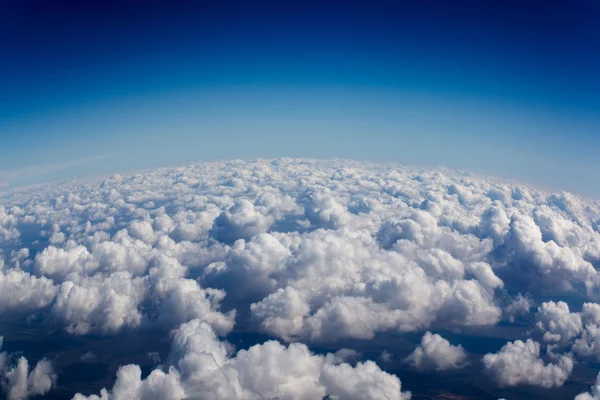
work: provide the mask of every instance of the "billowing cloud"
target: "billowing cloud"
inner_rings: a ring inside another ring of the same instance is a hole
[[[0,377],[2,389],[5,395],[8,400],[23,400],[33,396],[43,395],[50,391],[56,383],[57,377],[52,364],[49,360],[45,359],[38,361],[33,370],[30,370],[29,362],[25,357],[21,356],[17,358],[14,354],[9,354],[6,352],[0,352]],[[3,337],[0,336],[0,350],[3,343]]]
[[[21,312],[33,310],[48,306],[56,295],[57,289],[51,280],[44,277],[37,277],[27,272],[17,269],[3,269],[0,262],[0,311],[5,312]]]
[[[581,316],[577,313],[570,313],[568,303],[560,301],[557,303],[550,301],[542,304],[538,309],[536,316],[538,328],[544,332],[544,340],[548,342],[555,342],[566,341],[578,335],[581,331],[583,326]]]
[[[118,372],[116,383],[111,391],[103,390],[98,398],[95,394],[89,397],[79,394],[75,395],[74,400],[117,399],[125,398],[135,400],[200,398],[207,399],[262,399],[269,398],[292,399],[313,399],[328,396],[341,399],[383,399],[410,400],[410,393],[401,391],[401,384],[398,378],[383,371],[372,361],[360,362],[353,366],[342,361],[339,356],[332,354],[324,356],[313,354],[304,344],[296,343],[284,346],[274,340],[231,354],[227,344],[218,340],[212,328],[206,323],[195,319],[182,325],[175,331],[171,353],[164,368],[153,370],[148,377],[142,379],[140,366],[134,364],[121,367]]]
[[[441,336],[427,331],[422,338],[420,345],[404,360],[419,370],[427,370],[432,369],[437,371],[441,371],[449,369],[459,368],[465,365],[467,354],[461,345],[455,346]]]
[[[299,387],[348,397],[341,382],[359,372],[388,388],[396,383],[370,362],[347,365],[312,353],[305,346],[348,339],[369,341],[384,333],[422,332],[446,329],[458,332],[496,325],[501,320],[528,324],[532,335],[543,335],[543,341],[583,359],[600,357],[600,306],[594,303],[600,298],[600,228],[600,204],[565,193],[550,194],[518,184],[440,169],[418,169],[336,160],[324,161],[280,159],[272,160],[217,162],[162,169],[128,176],[115,175],[102,180],[2,191],[0,200],[0,312],[21,321],[32,316],[44,326],[54,326],[72,335],[111,334],[147,329],[168,332],[195,319],[209,325],[210,331],[224,337],[235,328],[270,335],[280,341],[260,344],[256,355],[285,359],[303,353],[312,370],[297,376],[313,383],[300,384],[289,377],[289,390]],[[211,372],[201,386],[185,373],[193,368],[176,356],[143,380],[136,365],[122,368],[111,394],[127,390],[146,398],[198,391],[223,396],[288,388],[283,376],[255,389],[236,364],[249,355],[243,351],[219,358],[235,372],[226,385],[221,372]],[[521,383],[549,387],[561,385],[570,373],[571,355],[563,355],[544,363],[537,342],[531,341],[510,343],[498,353],[484,356],[485,369],[501,384],[508,386]],[[461,364],[459,350],[437,335],[427,336],[410,359],[418,367],[440,369]],[[577,312],[563,299],[573,297],[585,305]],[[203,361],[197,373],[208,374],[210,363]]]
[[[600,400],[600,374],[599,374],[596,381],[595,385],[592,386],[590,392],[585,392],[580,394],[576,396],[574,400]]]
[[[545,363],[540,357],[540,344],[529,339],[525,342],[518,340],[507,343],[497,354],[486,354],[482,359],[486,372],[501,386],[531,385],[547,388],[562,386],[572,372],[573,366],[573,360],[571,355],[566,355],[558,356],[557,363]]]
[[[537,326],[543,333],[543,337],[546,342],[555,343],[560,346],[571,346],[571,350],[577,355],[583,357],[600,359],[600,304],[592,303],[584,303],[580,312],[571,312],[567,304],[561,301],[556,303],[551,301],[542,304],[538,309],[536,316]]]
[[[583,322],[584,328],[580,337],[575,340],[572,348],[575,353],[581,356],[590,357],[600,359],[600,304],[592,303],[584,303],[580,314]]]

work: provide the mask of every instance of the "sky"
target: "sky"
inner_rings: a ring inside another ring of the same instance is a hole
[[[596,150],[600,144],[600,6],[595,0],[555,1],[422,1],[370,2],[338,1],[232,2],[138,1],[34,1],[0,0],[0,189],[52,180],[120,172],[215,159],[293,157],[324,158],[337,157],[415,165],[438,165],[507,177],[554,190],[567,190],[600,199],[600,187],[594,184],[600,171]]]

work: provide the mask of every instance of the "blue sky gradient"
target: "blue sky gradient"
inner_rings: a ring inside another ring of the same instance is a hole
[[[594,1],[552,1],[244,2],[223,2],[209,6],[205,2],[29,1],[0,1],[0,129],[0,180],[10,187],[47,180],[148,168],[162,165],[221,158],[292,157],[340,157],[418,165],[440,165],[519,179],[553,189],[566,189],[598,198],[600,113],[600,5]],[[33,165],[41,173],[32,174]]]

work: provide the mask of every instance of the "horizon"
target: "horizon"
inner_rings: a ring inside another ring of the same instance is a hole
[[[437,165],[514,179],[599,198],[600,189],[591,183],[600,172],[595,150],[600,144],[599,54],[600,40],[600,5],[590,1],[509,1],[485,3],[470,1],[382,2],[366,3],[272,2],[208,4],[186,1],[73,2],[63,1],[7,1],[0,3],[0,34],[10,39],[0,43],[6,61],[0,67],[0,134],[4,149],[0,170],[6,176],[34,165],[48,166],[111,155],[111,160],[98,160],[38,176],[35,182],[134,170],[213,159],[292,157],[325,158],[335,157],[416,165]]]
[[[600,400],[600,120],[600,2],[593,0],[347,0],[232,1],[163,0],[0,0],[0,398],[63,400],[263,400],[267,399],[406,400],[458,399],[463,400]]]

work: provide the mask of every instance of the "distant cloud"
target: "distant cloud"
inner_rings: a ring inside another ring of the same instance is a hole
[[[95,363],[98,361],[98,357],[91,351],[88,351],[80,357],[80,360],[85,363]]]
[[[114,156],[111,155],[100,155],[97,156],[79,159],[57,163],[44,165],[33,165],[14,170],[8,170],[0,171],[0,188],[6,188],[14,185],[14,183],[20,180],[28,179],[49,174],[56,172],[73,168],[82,165],[106,159]]]
[[[427,331],[422,338],[421,343],[405,360],[409,364],[413,365],[416,369],[423,370],[433,369],[439,371],[463,367],[466,363],[467,354],[461,345],[455,346],[441,336]]]

